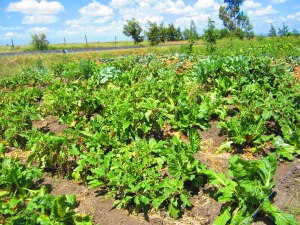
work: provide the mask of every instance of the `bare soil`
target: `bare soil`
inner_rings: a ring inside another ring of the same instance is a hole
[[[298,66],[294,68],[294,77],[298,79],[299,81],[300,79],[300,66]]]
[[[56,135],[60,134],[61,133],[68,128],[68,126],[64,124],[61,124],[57,117],[53,116],[49,116],[42,120],[36,121],[32,121],[33,126],[42,131],[46,133],[48,132],[52,132]]]
[[[216,152],[220,145],[225,141],[227,137],[221,133],[220,132],[217,128],[216,125],[217,125],[217,121],[214,121],[210,122],[211,127],[207,130],[205,131],[201,131],[199,130],[198,132],[201,138],[201,144],[200,148],[201,150],[197,153],[195,157],[201,162],[205,164],[210,168],[215,170],[219,172],[227,173],[228,167],[228,161],[231,155],[228,153],[224,153],[216,154]]]

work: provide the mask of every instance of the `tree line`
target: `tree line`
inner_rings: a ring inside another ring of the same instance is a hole
[[[148,29],[144,31],[142,27],[136,19],[134,18],[127,20],[123,27],[123,33],[127,36],[133,38],[135,45],[147,39],[151,45],[155,45],[169,41],[174,41],[187,40],[192,44],[198,39],[202,38],[207,44],[208,51],[214,51],[217,38],[220,39],[227,37],[237,37],[241,39],[247,38],[248,39],[254,38],[253,26],[249,18],[245,13],[241,11],[241,7],[245,0],[224,0],[225,5],[220,6],[219,11],[219,19],[223,22],[224,28],[218,30],[215,27],[215,21],[208,17],[207,27],[203,31],[205,32],[202,36],[197,32],[197,28],[195,22],[191,20],[190,26],[182,31],[180,27],[175,27],[173,23],[171,23],[165,26],[163,22],[159,24],[155,22],[148,21]],[[276,30],[272,23],[268,36],[272,37],[278,36],[299,36],[297,30],[290,31],[288,27],[283,22],[283,26],[276,31]],[[31,43],[35,49],[44,50],[48,48],[49,42],[46,38],[45,32],[38,35],[36,34],[32,35],[32,41]]]
[[[282,24],[282,28],[278,28],[278,32],[276,32],[276,28],[274,27],[272,23],[271,22],[271,26],[269,31],[268,36],[272,37],[281,36],[299,36],[298,30],[294,29],[291,32],[288,27],[285,23]]]
[[[188,40],[192,42],[198,39],[203,38],[208,43],[213,44],[217,39],[221,39],[227,37],[237,37],[241,39],[251,39],[255,37],[253,27],[249,17],[245,13],[241,11],[241,6],[245,0],[224,0],[225,5],[219,7],[219,19],[223,22],[224,28],[219,30],[215,28],[215,21],[210,18],[208,18],[207,26],[202,36],[198,34],[196,26],[193,20],[191,20],[190,28],[187,28],[182,32],[179,27],[175,28],[173,23],[164,26],[164,23],[158,24],[155,22],[148,21],[148,30],[145,30],[143,35],[143,29],[139,23],[135,18],[126,21],[126,23],[123,27],[123,33],[127,36],[132,38],[136,44],[146,39],[150,42],[151,45],[156,45],[162,42],[169,41]],[[290,35],[298,36],[298,32],[294,29],[292,33],[283,22],[283,27],[278,29],[279,36],[292,36]],[[271,23],[271,29],[268,36],[277,36],[276,30]]]

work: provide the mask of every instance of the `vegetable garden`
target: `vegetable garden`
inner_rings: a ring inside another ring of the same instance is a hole
[[[28,68],[18,75],[0,81],[0,171],[0,224],[92,224],[93,218],[76,212],[76,200],[74,195],[51,196],[39,181],[44,171],[50,171],[105,192],[106,196],[115,200],[115,206],[147,215],[157,210],[166,211],[170,217],[179,218],[193,207],[190,198],[207,184],[214,188],[212,195],[214,199],[222,203],[222,210],[212,224],[252,224],[256,211],[266,215],[276,224],[298,224],[296,216],[279,210],[272,203],[272,192],[275,186],[274,176],[278,162],[295,160],[300,153],[300,82],[292,73],[299,68],[300,58],[296,56],[294,45],[275,43],[236,49],[210,56],[195,54],[158,54],[136,55],[114,58],[102,58],[97,61],[86,59],[76,62],[54,62],[50,68],[44,68],[42,60],[37,61],[35,68]],[[216,121],[218,128],[227,139],[218,148],[217,153],[228,152],[232,155],[228,163],[228,173],[219,173],[195,157],[203,140],[199,132],[209,129],[211,121]],[[10,152],[20,148],[27,155],[26,162],[8,156]],[[50,120],[56,121],[59,128],[55,130],[48,126]]]

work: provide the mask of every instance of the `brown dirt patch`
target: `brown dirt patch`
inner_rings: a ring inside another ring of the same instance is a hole
[[[170,60],[166,60],[165,63],[167,65],[172,65],[178,62],[180,60],[174,59],[168,59]]]
[[[211,121],[210,123],[211,127],[207,130],[205,131],[201,131],[199,130],[198,132],[201,138],[201,144],[200,149],[201,149],[195,156],[199,161],[205,164],[210,168],[215,170],[219,172],[227,173],[228,165],[228,158],[229,160],[231,154],[227,153],[216,154],[216,151],[221,144],[226,140],[226,136],[220,133],[220,132],[216,126],[217,125],[217,121]]]
[[[5,157],[10,158],[10,157],[12,158],[16,158],[20,159],[21,163],[25,165],[28,157],[31,153],[31,151],[24,151],[24,150],[12,147],[8,148],[7,148],[5,153],[4,154]]]
[[[163,211],[154,212],[150,212],[148,221],[146,221],[142,214],[129,214],[128,211],[113,208],[113,199],[105,201],[103,196],[100,194],[99,190],[94,189],[90,189],[71,180],[67,180],[57,177],[53,177],[49,174],[45,174],[44,179],[42,184],[48,188],[53,195],[66,194],[75,194],[79,204],[77,208],[78,212],[91,215],[93,216],[94,224],[117,225],[115,224],[136,225],[196,225],[204,225],[211,224],[220,212],[221,204],[209,197],[201,191],[196,195],[191,198],[191,201],[194,206],[191,210],[187,210],[183,217],[177,220],[170,217],[167,212]]]
[[[53,116],[49,116],[42,120],[36,121],[32,121],[33,126],[42,131],[46,133],[48,132],[52,132],[56,135],[60,134],[61,133],[68,128],[68,125],[62,124],[60,122],[57,117]]]
[[[300,166],[300,161],[299,159],[292,162],[286,162],[278,164],[274,179],[275,181],[275,190],[276,194],[273,200],[276,207],[277,207],[282,211],[287,213],[291,213],[295,215],[300,225]],[[274,224],[268,217],[262,218],[265,221],[259,221],[252,223],[255,225],[272,225]]]
[[[170,137],[177,136],[179,139],[188,144],[190,144],[190,142],[189,137],[185,135],[185,134],[180,131],[174,130],[171,126],[171,125],[166,122],[165,122],[163,127],[162,130],[164,136],[166,137]]]
[[[295,78],[300,80],[300,66],[298,66],[294,68],[294,76]]]
[[[296,208],[300,209],[300,159],[293,162],[285,162],[278,165],[275,176],[276,190],[277,194],[275,198],[274,197],[274,202],[277,207],[283,211],[292,213]],[[300,225],[300,213],[298,210],[298,216],[297,218]]]

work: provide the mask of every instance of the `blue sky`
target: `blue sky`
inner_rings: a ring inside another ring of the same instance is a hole
[[[195,22],[200,34],[206,26],[208,17],[214,18],[217,28],[222,28],[222,23],[218,18],[218,10],[224,1],[218,0],[111,0],[21,0],[0,0],[0,45],[9,44],[12,37],[16,45],[29,43],[31,34],[45,32],[48,38],[51,43],[62,43],[65,36],[67,42],[84,42],[84,35],[87,35],[89,41],[113,41],[115,36],[120,40],[129,40],[122,33],[122,28],[127,19],[134,17],[140,22],[144,29],[147,29],[147,20],[155,22],[173,23],[183,29],[189,26],[191,19]],[[283,22],[292,30],[293,29],[300,31],[300,0],[245,0],[241,10],[249,16],[254,28],[256,34],[267,34],[270,28],[270,22],[277,28],[281,27]]]

